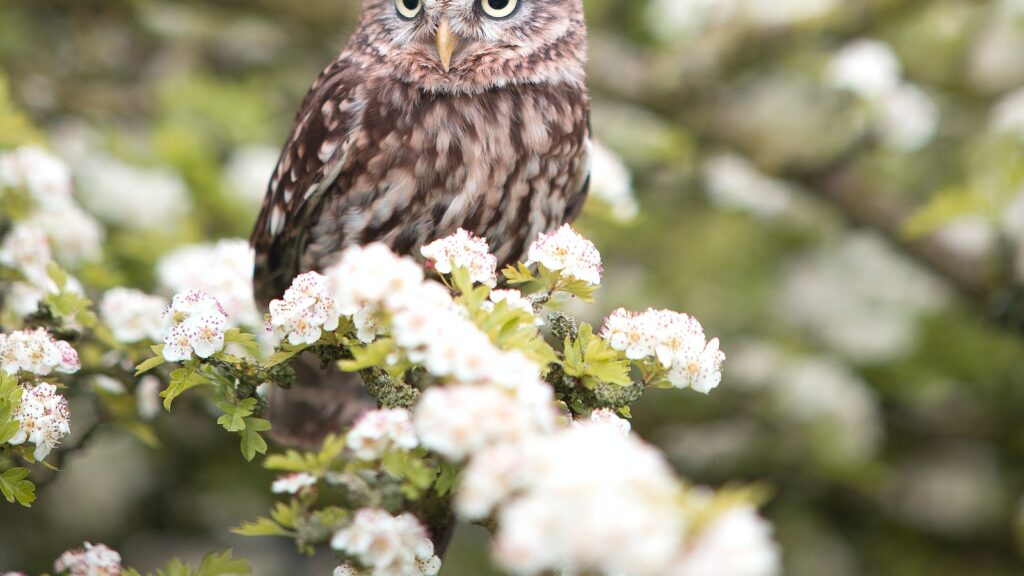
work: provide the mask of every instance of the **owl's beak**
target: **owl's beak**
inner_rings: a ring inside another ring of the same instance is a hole
[[[459,37],[451,31],[449,23],[447,19],[442,19],[438,27],[436,34],[436,44],[441,64],[447,73],[450,69],[452,56],[459,42]]]

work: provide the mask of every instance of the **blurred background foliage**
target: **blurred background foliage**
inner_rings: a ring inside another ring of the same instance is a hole
[[[640,212],[632,217],[621,174],[610,172],[595,184],[621,194],[610,206],[594,201],[580,224],[605,255],[607,273],[600,309],[580,309],[595,321],[614,307],[664,306],[696,314],[729,354],[725,384],[708,398],[671,392],[652,392],[633,413],[639,434],[662,447],[683,474],[700,483],[761,482],[774,496],[767,508],[785,552],[786,575],[1006,576],[1023,573],[1024,415],[1024,201],[1024,1],[1011,0],[588,0],[594,121],[597,137],[629,166]],[[312,80],[341,48],[359,13],[357,0],[3,0],[0,4],[0,146],[45,141],[73,165],[82,203],[107,225],[102,263],[81,263],[75,273],[96,289],[125,284],[153,290],[157,258],[180,244],[248,234],[267,180],[298,104]],[[177,554],[190,559],[227,545],[253,560],[258,574],[330,573],[330,558],[297,560],[287,544],[232,538],[227,529],[269,507],[269,474],[240,460],[235,444],[198,406],[155,421],[160,451],[116,429],[101,429],[42,493],[33,511],[0,507],[0,567],[44,571],[59,552],[90,539],[117,547],[131,566],[150,568]],[[464,526],[441,574],[488,575],[485,533]],[[72,406],[78,422],[89,421],[87,406]]]

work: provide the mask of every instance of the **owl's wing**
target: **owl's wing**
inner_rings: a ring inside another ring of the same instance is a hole
[[[265,309],[271,300],[281,296],[299,270],[299,260],[309,228],[325,194],[345,167],[349,149],[361,118],[361,108],[358,104],[358,69],[343,57],[325,69],[306,96],[297,114],[293,130],[280,158],[270,183],[261,211],[250,240],[255,252],[254,287],[257,300]]]

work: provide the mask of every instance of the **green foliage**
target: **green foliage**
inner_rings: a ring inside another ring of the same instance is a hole
[[[204,374],[198,371],[199,367],[199,363],[193,359],[186,362],[184,367],[175,370],[171,372],[168,386],[160,393],[160,397],[164,399],[163,404],[165,410],[170,411],[173,401],[186,391],[196,387],[211,384],[211,383]]]
[[[178,559],[174,559],[163,568],[157,570],[154,576],[247,576],[253,573],[248,561],[241,559],[234,559],[232,549],[219,553],[210,553],[203,558],[197,570]],[[122,571],[123,576],[143,576],[138,571],[129,568]]]
[[[36,500],[35,485],[30,481],[26,479],[30,473],[28,469],[20,467],[16,467],[7,470],[0,474],[0,491],[8,502],[12,503],[16,502],[25,507],[31,507],[31,504]]]
[[[18,110],[10,98],[8,80],[0,73],[0,148],[4,148],[33,143],[38,144],[43,142],[43,137],[32,125],[28,117]]]
[[[579,329],[578,337],[574,341],[567,338],[564,343],[564,370],[567,375],[577,378],[588,388],[593,388],[601,384],[610,384],[620,386],[628,386],[633,383],[629,375],[630,369],[629,362],[621,359],[621,353],[611,348],[605,340],[593,334],[593,328],[588,324],[582,324]]]

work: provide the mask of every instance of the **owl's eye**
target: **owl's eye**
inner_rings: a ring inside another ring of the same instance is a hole
[[[484,14],[493,19],[503,19],[512,15],[516,10],[519,4],[519,0],[479,0],[479,4]]]
[[[396,6],[398,14],[403,18],[410,20],[417,17],[422,10],[423,4],[422,0],[396,0]]]

